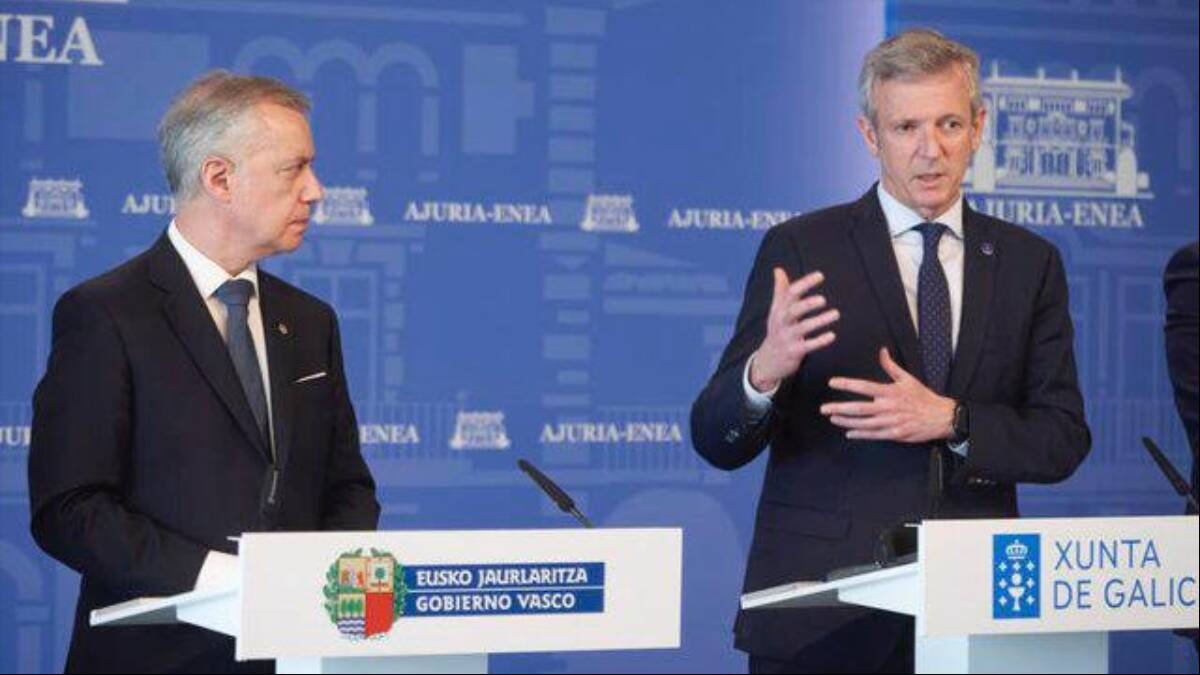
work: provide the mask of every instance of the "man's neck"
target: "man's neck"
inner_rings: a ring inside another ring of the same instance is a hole
[[[233,278],[255,262],[255,258],[240,250],[227,234],[228,230],[220,218],[214,215],[203,213],[200,208],[180,208],[175,218],[176,225],[181,235],[198,251],[221,267]]]
[[[880,188],[897,203],[915,213],[927,221],[934,221],[952,209],[960,201],[962,192],[960,187],[953,198],[948,202],[933,209],[926,209],[905,203],[898,194],[901,192],[888,185],[888,180],[881,178],[879,184]]]

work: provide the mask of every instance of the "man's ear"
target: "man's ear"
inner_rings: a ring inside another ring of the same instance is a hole
[[[860,114],[856,120],[858,128],[870,153],[875,157],[879,157],[879,148],[877,132],[873,123],[864,115]]]
[[[216,155],[209,155],[203,162],[200,168],[200,179],[201,189],[212,198],[226,204],[232,200],[232,185],[234,169],[234,163],[227,158]]]
[[[971,145],[972,151],[977,151],[981,143],[987,119],[987,111],[986,107],[981,106],[975,115],[972,121],[972,134]]]

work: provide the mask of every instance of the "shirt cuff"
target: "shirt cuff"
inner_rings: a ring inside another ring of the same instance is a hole
[[[965,440],[962,442],[957,444],[949,443],[948,447],[950,451],[964,458],[968,457],[969,447],[969,440]]]
[[[758,392],[750,382],[750,370],[756,354],[752,354],[748,359],[743,374],[743,386],[746,398],[747,411],[754,417],[761,417],[768,412],[772,404],[773,397],[779,389],[779,385],[767,392]]]
[[[210,549],[198,575],[194,590],[211,589],[236,586],[239,578],[239,562],[237,556]]]

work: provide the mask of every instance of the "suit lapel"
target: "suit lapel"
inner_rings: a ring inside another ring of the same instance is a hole
[[[851,236],[862,259],[863,271],[870,284],[898,354],[892,354],[908,372],[920,377],[923,370],[917,336],[908,307],[888,226],[877,196],[876,187],[872,187],[853,208],[852,213],[855,221],[851,228]]]
[[[164,233],[154,245],[149,266],[151,282],[168,293],[162,305],[167,320],[204,377],[230,412],[242,432],[257,450],[269,458],[270,454],[259,431],[227,348],[181,257]]]
[[[260,307],[263,315],[264,334],[270,371],[272,414],[276,456],[278,466],[285,467],[290,449],[292,410],[291,382],[294,375],[294,324],[283,302],[278,279],[259,268]]]
[[[963,210],[964,224],[964,271],[962,309],[960,329],[948,387],[948,394],[956,398],[964,395],[979,360],[990,314],[994,294],[997,259],[1000,253],[987,221],[974,212],[964,200]]]

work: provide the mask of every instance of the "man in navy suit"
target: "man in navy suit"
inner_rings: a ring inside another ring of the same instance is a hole
[[[271,663],[235,663],[231,638],[187,625],[91,628],[89,611],[140,596],[161,596],[236,582],[236,546],[228,538],[252,530],[374,530],[380,512],[371,475],[360,453],[355,418],[347,390],[336,318],[330,306],[256,267],[259,259],[298,248],[322,188],[313,170],[314,151],[306,96],[274,80],[215,71],[194,82],[172,105],[159,129],[164,167],[179,208],[173,222],[150,249],[122,265],[65,293],[54,308],[52,356],[35,394],[29,469],[32,534],[43,550],[83,575],[66,669],[72,672],[205,672],[270,671]]]
[[[1026,230],[971,210],[962,197],[961,182],[983,133],[986,115],[979,92],[977,56],[968,48],[929,30],[912,30],[887,39],[866,56],[860,77],[860,134],[880,165],[880,181],[857,200],[792,219],[767,232],[750,274],[736,328],[717,369],[692,408],[692,438],[698,452],[713,465],[732,471],[770,449],[745,579],[746,592],[803,579],[821,579],[830,569],[873,561],[880,533],[903,522],[935,517],[1016,517],[1018,482],[1054,483],[1069,477],[1090,450],[1090,438],[1077,381],[1065,272],[1056,247]],[[751,672],[902,672],[913,670],[912,619],[862,608],[741,611],[735,625],[736,647],[748,653]]]

